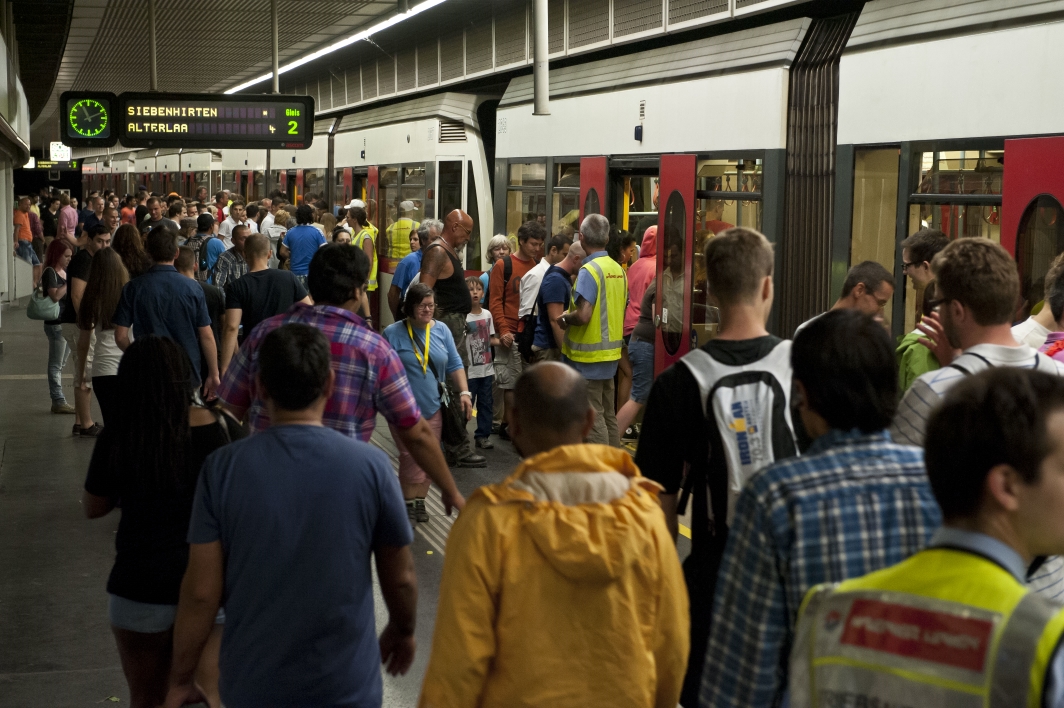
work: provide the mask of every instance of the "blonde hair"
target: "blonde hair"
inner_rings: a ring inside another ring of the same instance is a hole
[[[505,246],[510,249],[511,255],[514,249],[510,240],[506,235],[499,234],[492,237],[487,244],[487,251],[490,259],[493,250],[501,246]]]

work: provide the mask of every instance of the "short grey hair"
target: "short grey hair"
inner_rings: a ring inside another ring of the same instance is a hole
[[[487,245],[487,251],[489,254],[496,248],[503,246],[509,247],[512,252],[512,244],[508,237],[501,234],[497,234],[490,239]]]
[[[606,246],[609,241],[609,233],[610,225],[608,219],[602,215],[598,214],[591,214],[586,216],[581,224],[580,233],[584,238],[588,246],[601,248]]]
[[[434,232],[436,236],[441,235],[445,226],[442,221],[430,218],[422,220],[417,232],[418,236],[420,240],[428,240],[431,235],[430,231]]]

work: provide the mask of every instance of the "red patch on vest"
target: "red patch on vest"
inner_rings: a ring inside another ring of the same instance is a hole
[[[852,605],[840,642],[846,644],[923,661],[929,661],[978,672],[983,671],[989,642],[993,632],[993,622],[959,617],[952,614],[931,611],[868,599],[857,599]]]

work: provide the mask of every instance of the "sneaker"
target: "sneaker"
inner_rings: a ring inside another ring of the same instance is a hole
[[[415,526],[417,522],[417,514],[415,506],[417,499],[409,499],[405,500],[406,508],[411,526]]]
[[[75,423],[72,427],[72,434],[75,436],[79,436],[82,428],[79,424]]]
[[[417,522],[425,523],[429,521],[430,519],[426,506],[425,499],[423,498],[415,498],[413,501],[413,511]]]
[[[476,448],[483,449],[494,449],[494,444],[487,438],[475,438],[475,444]]]
[[[638,440],[639,432],[635,426],[631,426],[627,428],[622,436],[622,440]]]
[[[103,429],[103,426],[98,423],[94,423],[93,425],[86,428],[84,427],[79,431],[79,435],[83,437],[97,437]]]
[[[487,466],[487,461],[485,457],[477,454],[471,454],[463,458],[462,458],[457,461],[457,467],[462,468],[483,468]]]
[[[51,406],[51,413],[56,414],[73,414],[76,412],[74,407],[65,402],[59,403],[53,403]]]
[[[510,435],[508,431],[508,425],[504,424],[499,427],[498,434],[501,440],[510,441],[511,439]]]

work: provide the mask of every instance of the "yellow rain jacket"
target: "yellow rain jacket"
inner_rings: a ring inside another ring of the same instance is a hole
[[[562,446],[526,460],[507,480],[475,491],[455,523],[448,539],[431,656],[420,699],[421,708],[471,708],[478,706],[565,708],[676,708],[688,659],[689,639],[688,600],[680,563],[658,501],[659,485],[642,477],[627,452],[602,445]]]

